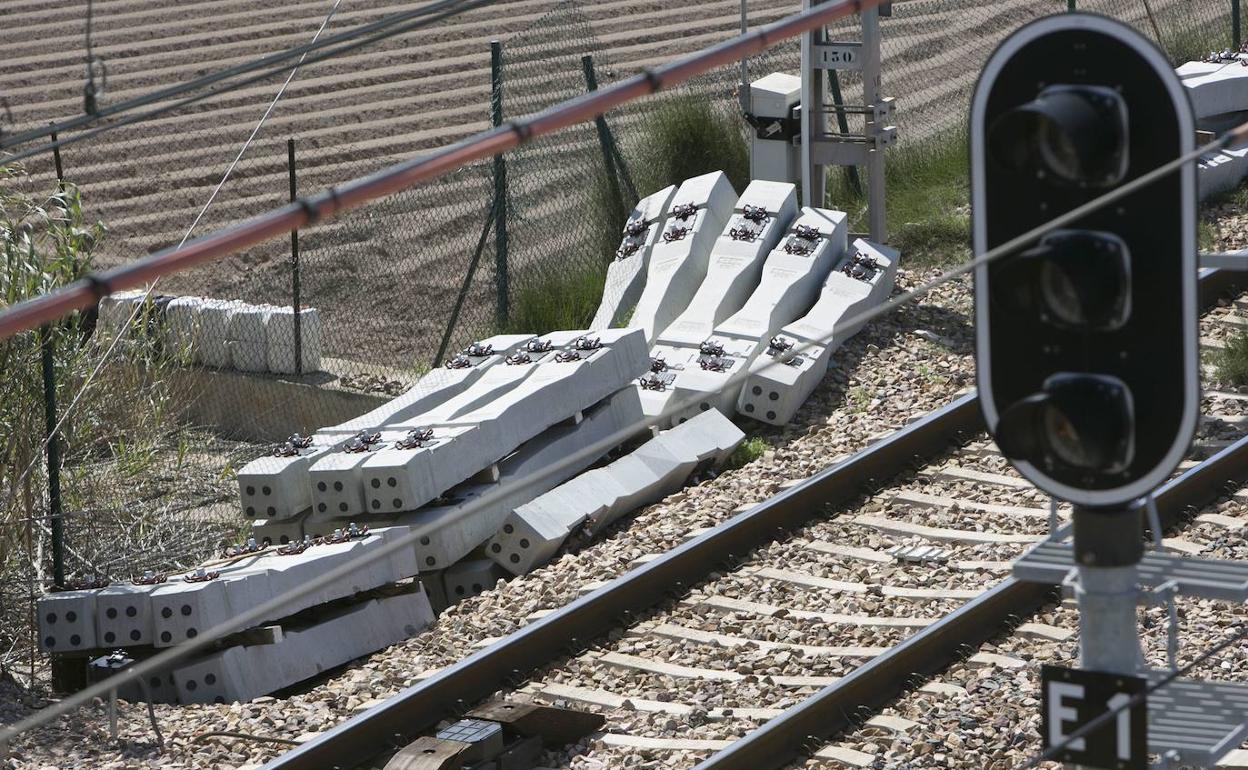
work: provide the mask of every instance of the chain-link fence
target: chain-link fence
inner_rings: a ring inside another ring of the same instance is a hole
[[[694,174],[723,167],[740,191],[748,179],[747,128],[740,118],[741,69],[734,66],[519,149],[298,233],[298,260],[289,241],[273,241],[221,262],[162,280],[152,294],[208,299],[200,305],[163,299],[137,309],[138,323],[123,324],[131,305],[110,306],[97,323],[89,316],[55,328],[54,381],[61,423],[58,442],[65,573],[125,579],[144,570],[183,569],[245,534],[249,522],[238,506],[234,472],[285,436],[342,422],[397,394],[469,341],[500,331],[538,332],[583,326],[592,317],[623,218],[638,196]],[[395,39],[354,63],[382,73],[415,67],[462,100],[455,107],[378,88],[367,109],[333,100],[342,72],[319,66],[302,70],[223,184],[219,183],[280,83],[263,84],[64,148],[63,177],[83,192],[82,220],[57,226],[83,229],[102,220],[109,232],[91,243],[94,267],[109,266],[289,201],[291,137],[298,190],[311,193],[481,127],[537,110],[671,57],[674,38],[697,48],[733,34],[739,11],[735,3],[716,5],[702,33],[688,13],[675,28],[662,9],[637,12],[654,31],[617,33],[609,11],[566,1],[507,25],[499,50],[466,49],[439,39],[420,57]],[[979,68],[997,42],[1028,19],[1067,9],[1058,1],[973,4],[958,0],[898,0],[882,23],[884,92],[897,98],[898,151],[960,127]],[[0,491],[8,502],[0,512],[0,664],[25,677],[38,673],[30,620],[34,597],[53,583],[49,482],[42,455],[45,420],[41,347],[31,334],[5,347],[4,429],[11,439]],[[1230,0],[1082,0],[1080,7],[1124,19],[1161,43],[1176,62],[1232,43]],[[27,190],[37,203],[57,186],[51,157],[31,160],[27,175],[0,182],[0,188]],[[799,68],[795,41],[749,60],[746,80]],[[32,263],[17,251],[19,224],[5,230],[9,266],[4,303],[47,289],[47,282],[15,288],[14,266]],[[229,311],[275,331],[262,340],[224,329],[209,345],[207,329]],[[297,305],[317,312],[299,325],[301,355],[292,356],[295,315],[265,326],[255,318]],[[751,23],[771,21],[797,7],[751,2]],[[846,104],[861,102],[861,83],[844,71],[838,84]],[[850,19],[830,31],[832,39],[857,40],[857,24]],[[307,40],[308,30],[289,29],[290,46]],[[428,119],[427,128],[399,118],[416,111]],[[0,224],[12,223],[15,203],[0,211]],[[305,372],[292,374],[289,362],[303,357]],[[372,94],[368,77],[354,87]],[[75,263],[63,279],[87,268]],[[223,308],[217,299],[247,303]]]

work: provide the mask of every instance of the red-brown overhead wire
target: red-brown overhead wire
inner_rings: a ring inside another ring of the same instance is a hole
[[[0,313],[0,340],[59,318],[75,310],[89,307],[109,293],[145,285],[156,278],[225,257],[240,250],[440,176],[469,163],[501,154],[533,139],[591,119],[621,105],[762,51],[777,43],[839,19],[882,4],[884,0],[836,0],[790,16],[677,61],[651,69],[616,84],[561,103],[531,117],[510,122],[448,146],[274,210],[175,247],[171,247],[124,266],[97,273],[48,294],[18,304]]]

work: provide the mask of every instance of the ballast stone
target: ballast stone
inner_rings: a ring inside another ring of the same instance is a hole
[[[821,286],[829,272],[845,259],[847,242],[847,216],[843,212],[805,207],[779,245],[768,255],[759,284],[741,309],[717,327],[701,350],[696,364],[677,374],[672,383],[672,400],[678,404],[691,404],[673,414],[673,422],[678,423],[708,409],[717,409],[729,416],[734,415],[744,376],[732,382],[733,376],[750,365],[776,333],[811,307]]]
[[[747,416],[774,425],[783,425],[789,421],[822,380],[830,364],[833,352],[862,327],[861,322],[848,325],[844,322],[887,300],[894,286],[899,257],[896,250],[857,238],[852,245],[854,256],[829,275],[818,299],[808,313],[799,320],[784,327],[769,343],[764,353],[756,358],[738,400],[738,410]]]
[[[548,560],[577,528],[584,527],[593,532],[599,531],[629,511],[663,497],[680,488],[699,466],[722,463],[744,438],[744,433],[719,412],[710,411],[658,435],[629,454],[604,467],[589,471],[516,508],[486,545],[486,553],[494,562],[516,575],[524,574]]]
[[[652,249],[660,237],[663,219],[677,188],[671,185],[642,199],[632,211],[625,225],[622,240],[614,258],[608,266],[602,300],[590,325],[590,330],[599,330],[619,325],[628,311],[636,305],[643,289]]]
[[[721,170],[686,180],[675,193],[659,239],[652,248],[645,285],[628,326],[643,331],[647,345],[652,344],[660,331],[668,326],[687,306],[706,273],[710,250],[731,214],[736,195],[726,176]]]
[[[274,644],[238,645],[210,654],[174,671],[177,701],[182,704],[243,702],[282,689],[331,668],[397,643],[412,636],[432,624],[434,617],[429,600],[422,589],[412,592],[368,601],[351,607],[305,628],[283,628],[283,640]]]

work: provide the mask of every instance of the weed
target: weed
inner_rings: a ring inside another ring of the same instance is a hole
[[[556,330],[583,329],[588,326],[600,301],[605,277],[605,265],[597,268],[583,265],[559,271],[549,271],[526,277],[513,292],[510,316],[499,333],[521,333],[542,334]]]
[[[916,144],[897,146],[889,150],[886,159],[886,210],[890,245],[901,250],[903,262],[910,266],[948,265],[963,262],[969,257],[970,241],[969,164],[965,130],[955,130]],[[854,189],[845,169],[837,169],[829,176],[827,205],[850,214],[850,230],[862,232],[867,230],[867,191]]]
[[[1248,385],[1248,333],[1237,333],[1228,340],[1225,349],[1212,351],[1210,357],[1215,369],[1216,379],[1221,383],[1238,386]]]
[[[732,452],[724,465],[725,470],[738,469],[760,458],[771,446],[761,437],[749,437]]]

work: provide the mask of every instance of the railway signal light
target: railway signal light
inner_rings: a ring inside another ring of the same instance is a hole
[[[1037,240],[1027,248],[975,269],[979,397],[988,429],[1022,474],[1050,494],[1088,508],[1118,506],[1148,494],[1178,465],[1195,429],[1198,406],[1196,312],[1195,168],[1191,164]],[[990,56],[974,93],[971,117],[972,219],[974,252],[979,255],[1133,180],[1194,147],[1194,118],[1180,81],[1160,51],[1132,29],[1104,17],[1075,13],[1045,17],[1018,30]]]

